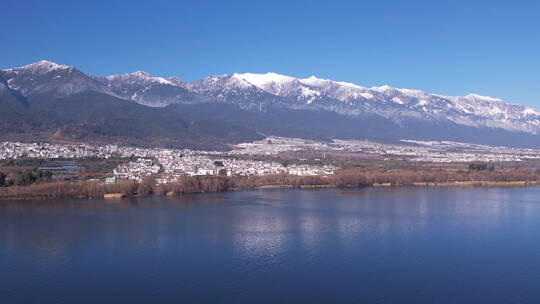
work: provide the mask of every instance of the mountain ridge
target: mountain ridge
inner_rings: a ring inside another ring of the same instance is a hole
[[[456,130],[462,128],[481,134],[484,130],[505,130],[501,134],[521,133],[536,137],[540,132],[540,111],[522,105],[512,104],[500,99],[476,94],[461,96],[447,96],[427,93],[419,90],[396,88],[386,85],[368,88],[353,83],[315,77],[299,78],[270,72],[265,74],[239,73],[211,76],[186,83],[175,77],[166,78],[154,76],[142,71],[125,74],[105,76],[88,75],[71,66],[62,65],[49,61],[40,61],[23,67],[0,70],[4,86],[26,98],[47,94],[51,99],[63,98],[85,92],[96,92],[146,106],[166,109],[173,105],[203,104],[212,107],[222,104],[230,104],[253,114],[257,112],[265,113],[266,117],[272,117],[272,111],[286,113],[298,120],[298,116],[289,111],[319,111],[328,117],[334,117],[330,112],[349,119],[368,122],[372,120],[379,122],[371,125],[353,123],[356,128],[380,129],[381,134],[390,132],[381,128],[404,128],[410,130],[402,135],[413,138],[425,130],[415,130],[415,126],[442,126],[442,130]],[[440,130],[440,134],[433,134],[427,137],[460,138],[459,134],[451,134]],[[347,137],[363,137],[365,132],[358,130],[357,135],[349,130],[343,130]],[[321,130],[319,135],[324,137],[337,133]],[[286,125],[302,127],[301,120]],[[229,119],[237,124],[245,124],[241,119]],[[231,116],[241,116],[231,112]],[[328,120],[335,122],[335,117]]]

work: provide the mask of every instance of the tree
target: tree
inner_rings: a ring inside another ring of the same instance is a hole
[[[48,171],[35,170],[31,170],[27,169],[22,172],[15,180],[15,185],[23,186],[27,186],[40,181],[48,180],[52,177],[52,173]]]
[[[36,178],[32,171],[30,170],[24,170],[15,180],[15,185],[24,186],[29,185],[35,182]]]
[[[140,196],[146,196],[152,193],[152,188],[151,186],[146,184],[140,183],[137,187],[137,194]]]
[[[0,186],[4,186],[6,183],[6,177],[7,177],[5,173],[4,175],[4,173],[0,172]]]
[[[154,186],[156,183],[156,178],[153,176],[144,176],[141,181],[142,184],[150,186]]]
[[[214,161],[214,165],[218,167],[224,167],[224,165],[222,161],[216,161],[218,160]]]
[[[470,163],[469,166],[469,171],[483,171],[488,170],[488,165],[484,163]]]

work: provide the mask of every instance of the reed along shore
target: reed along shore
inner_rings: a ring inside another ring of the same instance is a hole
[[[352,170],[340,170],[335,175],[321,176],[297,176],[282,174],[274,175],[243,177],[212,176],[182,177],[176,182],[168,184],[156,184],[154,179],[150,177],[146,178],[141,182],[123,181],[116,184],[106,184],[102,182],[47,182],[34,184],[27,186],[18,186],[0,187],[0,199],[31,199],[116,198],[154,195],[158,196],[210,192],[234,191],[276,188],[306,189],[325,188],[376,187],[414,186],[441,187],[459,186],[464,187],[471,186],[494,187],[519,187],[540,185],[540,172],[536,170],[481,171],[477,172],[439,171],[401,171],[393,172]]]

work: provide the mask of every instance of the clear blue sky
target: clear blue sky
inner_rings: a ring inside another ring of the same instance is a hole
[[[370,86],[386,84],[448,95],[463,95],[471,92],[503,98],[514,103],[520,103],[540,108],[540,1],[433,1],[385,1],[381,0],[359,1],[144,1],[43,1],[3,0],[0,9],[3,30],[0,34],[0,68],[19,66],[43,59],[75,66],[87,73],[104,75],[144,70],[154,75],[179,77],[184,80],[192,80],[215,74],[242,72],[274,72],[301,77],[313,75]]]

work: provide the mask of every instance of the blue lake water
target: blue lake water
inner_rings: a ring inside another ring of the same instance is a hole
[[[105,201],[0,202],[0,303],[334,303],[540,303],[540,188],[416,188],[371,188],[351,190],[268,190],[194,195],[177,198],[149,198]]]

